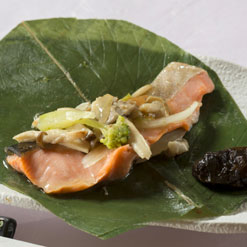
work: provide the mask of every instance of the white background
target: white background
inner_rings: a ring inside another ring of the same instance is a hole
[[[4,37],[7,33],[19,23],[24,20],[58,17],[101,18],[122,19],[130,21],[165,37],[195,55],[202,55],[218,57],[247,67],[247,0],[241,0],[141,0],[74,0],[40,0],[6,0],[2,0],[0,7],[0,38]],[[247,246],[247,234],[239,234],[225,235],[202,233],[156,227],[140,229],[129,232],[110,240],[102,241],[70,227],[49,213],[35,211],[0,205],[0,215],[11,216],[19,221],[15,238],[36,243],[51,246],[109,246],[177,246],[220,246],[229,247],[236,246],[240,247]]]
[[[68,0],[1,0],[0,11],[0,39],[19,23],[24,20],[58,17],[99,18],[125,19],[165,37],[191,53],[195,54],[218,57],[247,67],[247,0]]]

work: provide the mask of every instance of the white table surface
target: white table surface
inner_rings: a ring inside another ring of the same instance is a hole
[[[100,18],[122,19],[127,20],[150,30],[167,38],[186,50],[194,54],[218,57],[247,67],[247,0],[241,0],[157,0],[80,0],[41,0],[8,0],[1,1],[0,14],[0,39],[5,35],[21,21],[35,19],[57,17]],[[34,243],[49,246],[109,246],[172,246],[226,246],[247,246],[247,234],[235,234],[227,235],[203,233],[159,227],[148,227],[131,231],[115,238],[105,241],[99,240],[69,226],[50,213],[18,208],[4,205],[0,205],[0,215],[11,216],[17,220],[18,226],[15,238]],[[0,240],[0,246],[6,246],[2,240]]]

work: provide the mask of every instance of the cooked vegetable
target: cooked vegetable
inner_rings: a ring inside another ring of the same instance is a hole
[[[101,128],[101,129],[104,137],[99,141],[102,143],[110,149],[116,148],[128,143],[128,140],[130,135],[130,131],[128,126],[125,121],[127,121],[128,120],[121,116],[119,116],[116,123],[112,125],[107,125],[103,128]]]
[[[149,145],[142,135],[135,126],[132,122],[127,119],[125,120],[129,127],[131,131],[130,134],[129,142],[130,144],[133,148],[140,158],[149,160],[152,154]]]
[[[168,148],[166,154],[168,156],[173,157],[177,155],[181,154],[188,151],[189,149],[189,145],[186,139],[179,139],[177,140],[176,140],[168,142]]]
[[[188,107],[188,108],[181,112],[171,115],[170,116],[156,119],[146,119],[148,118],[139,119],[135,121],[135,125],[139,128],[154,128],[163,127],[171,123],[175,123],[178,122],[183,121],[190,117],[201,104],[202,103],[197,102],[193,102],[191,106]]]
[[[83,138],[88,134],[88,130],[86,129],[85,129],[70,131],[58,129],[53,129],[45,132],[39,131],[34,131],[34,130],[23,132],[13,137],[13,139],[19,142],[29,142],[36,141],[37,137],[42,133],[44,133],[43,140],[44,142],[54,144],[65,142],[70,142],[75,140],[76,139]]]
[[[224,185],[241,188],[247,186],[247,147],[236,147],[232,148],[217,152],[210,152],[206,153],[202,159],[195,163],[193,167],[192,174],[201,182],[206,184],[215,185]]]
[[[167,133],[161,137],[158,141],[151,145],[152,156],[158,155],[159,154],[163,152],[163,151],[167,151],[169,147],[168,148],[168,143],[178,140],[182,139],[186,132],[184,129],[180,128],[177,129]]]
[[[96,98],[96,99],[92,104],[92,112],[95,113],[95,116],[98,121],[102,123],[106,123],[107,120],[110,114],[111,108],[115,97],[109,94],[107,94],[101,97]]]
[[[90,131],[90,130],[84,127],[79,130],[69,130],[53,129],[45,131],[34,131],[34,130],[23,132],[13,137],[13,139],[19,142],[36,142],[41,146],[43,146],[43,143],[59,144],[64,146],[69,147],[82,152],[88,153],[90,147],[89,143],[85,140],[85,136],[86,137]]]
[[[150,84],[146,84],[148,85],[145,85],[137,90],[132,94],[133,97],[137,97],[145,94],[150,90],[152,89],[152,85]]]
[[[162,117],[167,116],[167,112],[165,107],[164,102],[158,101],[153,101],[150,103],[145,103],[139,107],[139,110],[143,113],[147,115],[151,115],[151,116],[156,118],[157,117]]]
[[[119,100],[121,101],[114,102],[113,107],[112,107],[118,115],[121,115],[128,116],[136,109],[137,109],[135,102],[131,101],[123,101]]]
[[[85,111],[89,110],[91,106],[90,102],[84,102],[75,107],[75,109],[82,110],[80,111]]]
[[[72,149],[75,150],[85,153],[89,153],[90,147],[90,146],[89,142],[88,142],[84,140],[77,139],[75,140],[70,142],[58,143],[61,145]]]
[[[32,142],[36,141],[36,139],[41,132],[42,131],[36,131],[32,130],[30,131],[26,131],[19,134],[13,137],[13,139],[20,143],[21,142]]]
[[[119,115],[126,116],[127,116],[131,115],[133,111],[137,110],[137,108],[135,102],[130,101],[114,100],[113,104],[112,104],[108,118],[106,122],[107,124],[111,124],[115,122],[116,122],[117,119]]]
[[[61,109],[61,110],[52,111],[39,116],[39,117],[36,121],[35,119],[35,124],[38,129],[42,131],[45,131],[51,129],[60,129],[69,127],[75,124],[79,123],[79,120],[84,118],[89,119],[93,119],[95,118],[95,114],[93,112],[77,110],[78,109],[64,109],[66,110]]]
[[[104,124],[92,119],[81,119],[77,121],[79,122],[93,128],[99,129],[102,133],[104,137],[100,139],[100,142],[107,146],[110,149],[116,148],[126,144],[128,141],[129,136],[130,132],[127,124],[125,123],[126,119],[122,116],[118,116],[118,118],[115,124],[108,125]]]
[[[158,101],[164,104],[166,102],[160,97],[158,97],[156,96],[151,95],[146,98],[146,103],[151,103],[155,101]]]
[[[84,168],[87,168],[92,166],[98,162],[99,161],[106,157],[106,155],[111,151],[104,146],[105,145],[101,145],[103,144],[99,145],[93,149],[86,155],[83,157],[82,161]]]
[[[77,122],[84,125],[86,125],[93,128],[100,129],[104,128],[105,126],[104,124],[92,119],[91,119],[83,118],[85,119],[81,119]]]
[[[132,97],[130,93],[129,93],[126,95],[121,99],[119,100],[124,101],[126,101],[130,99],[132,98],[130,97]]]

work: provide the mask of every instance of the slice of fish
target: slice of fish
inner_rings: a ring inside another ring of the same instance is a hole
[[[149,94],[161,97],[166,103],[168,107],[170,114],[173,114],[184,110],[188,107],[195,101],[201,102],[202,98],[205,94],[210,93],[214,90],[214,85],[212,81],[208,75],[207,71],[197,67],[190,65],[182,63],[176,62],[171,62],[168,66],[164,68],[152,83],[153,89],[149,91]]]
[[[166,104],[170,114],[174,114],[182,111],[189,107],[194,101],[201,102],[204,95],[212,92],[215,88],[213,83],[206,70],[190,65],[182,63],[176,62],[172,62],[165,67],[155,79],[152,83],[153,88],[149,91],[149,95],[159,96],[164,100]],[[199,111],[202,104],[200,105],[191,117],[182,122],[176,123],[166,126],[162,128],[150,129],[145,129],[141,131],[145,139],[149,141],[151,144],[156,142],[165,134],[178,128],[182,128],[189,132],[191,126],[197,122],[199,118]],[[142,101],[146,96],[141,96],[142,98],[138,101]],[[141,102],[138,104],[142,104]]]
[[[36,148],[21,155],[15,154],[7,156],[7,161],[13,168],[22,173],[34,184],[41,188],[47,193],[66,193],[84,190],[93,186],[101,181],[112,180],[123,178],[128,174],[133,162],[137,155],[129,145],[122,146],[114,150],[108,150],[105,146],[105,155],[93,165],[89,166],[83,163],[86,155],[81,152],[57,145],[51,145],[47,149]],[[170,115],[184,110],[195,101],[201,102],[204,95],[213,91],[214,85],[212,81],[205,70],[186,64],[173,62],[166,67],[157,77],[152,84],[152,89],[148,91],[148,95],[143,95],[135,98],[137,105],[141,105],[149,95],[159,96],[163,98],[168,108]],[[139,130],[150,145],[159,141],[164,134],[179,129],[189,130],[193,124],[198,121],[199,111],[200,105],[195,111],[192,116],[185,120],[176,123],[172,123],[164,127]],[[185,134],[182,130],[181,137]]]
[[[114,150],[109,150],[105,147],[105,156],[93,165],[89,167],[84,167],[83,159],[86,155],[81,152],[58,145],[52,145],[45,149],[37,148],[27,152],[20,156],[14,154],[7,157],[7,161],[13,168],[22,173],[34,184],[41,188],[47,193],[66,193],[84,190],[94,185],[103,180],[113,180],[125,177],[129,172],[132,162],[136,155],[130,146],[126,145]]]

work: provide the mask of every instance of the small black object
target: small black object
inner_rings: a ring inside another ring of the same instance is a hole
[[[242,188],[247,187],[247,147],[235,147],[231,148],[217,152],[209,152],[205,154],[203,158],[194,164],[192,171],[193,176],[197,178],[201,182],[210,185],[216,186],[217,185],[221,185],[230,187],[235,188]]]
[[[1,236],[9,238],[13,238],[14,236],[17,224],[15,220],[11,218],[7,217],[0,216],[0,236]]]
[[[15,154],[19,156],[23,155],[21,154],[36,148],[37,148],[37,146],[36,142],[23,142],[21,143],[15,144],[11,146],[7,147],[5,147],[4,151],[9,155]]]

